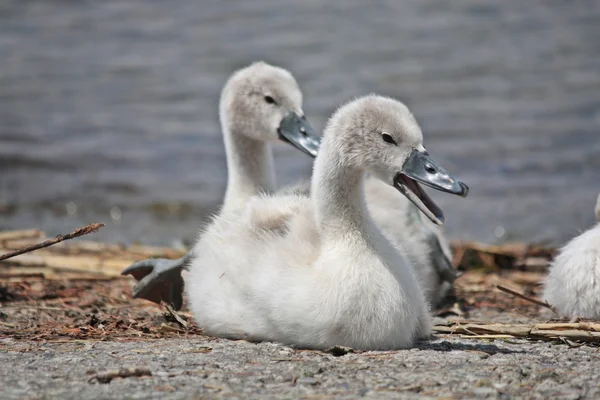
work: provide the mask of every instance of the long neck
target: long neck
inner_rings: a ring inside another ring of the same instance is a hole
[[[319,155],[315,161],[311,189],[311,195],[315,204],[317,222],[323,237],[338,240],[342,238],[363,239],[368,240],[372,225],[371,220],[368,214],[363,192],[363,171],[353,168],[344,166],[339,153],[331,150],[333,146],[325,139],[320,148]]]
[[[240,132],[230,131],[224,124],[223,128],[224,140],[227,156],[228,182],[222,212],[228,212],[241,208],[251,196],[261,192],[268,192],[273,190],[275,186],[272,151],[265,142],[252,139]]]

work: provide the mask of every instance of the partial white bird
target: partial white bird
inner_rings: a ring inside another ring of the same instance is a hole
[[[597,225],[572,240],[562,248],[550,267],[548,275],[545,280],[543,298],[559,312],[562,316],[572,318],[579,318],[600,319],[600,194],[595,209]]]
[[[220,119],[227,156],[228,178],[226,193],[219,215],[232,215],[244,207],[250,197],[258,193],[274,191],[275,187],[275,171],[273,167],[273,159],[269,143],[281,140],[291,144],[308,154],[315,157],[320,140],[306,120],[302,108],[302,94],[296,81],[289,71],[263,62],[257,62],[232,74],[222,90],[219,107]],[[149,259],[135,263],[123,271],[123,275],[132,274],[139,282],[133,287],[133,297],[146,299],[158,303],[164,301],[173,305],[176,310],[182,307],[183,280],[181,272],[191,258],[189,253],[177,260],[159,259]]]
[[[466,196],[469,188],[433,161],[423,147],[421,130],[407,107],[396,100],[370,95],[343,106],[329,120],[314,167],[310,197],[295,194],[253,196],[238,215],[223,213],[216,217],[203,233],[193,250],[193,257],[185,289],[196,321],[209,334],[231,338],[243,338],[256,341],[269,340],[313,348],[323,348],[340,345],[361,349],[385,349],[410,347],[416,339],[429,337],[431,325],[428,306],[411,264],[378,229],[369,214],[362,190],[366,171],[401,192],[435,223],[442,224],[443,213],[421,188],[417,181],[446,192]]]

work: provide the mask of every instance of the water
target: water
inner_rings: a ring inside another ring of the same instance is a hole
[[[260,58],[292,70],[304,91],[306,112],[314,127],[321,130],[328,115],[341,103],[357,95],[376,92],[401,98],[413,109],[424,130],[428,150],[443,165],[472,186],[468,199],[432,193],[446,213],[450,236],[492,242],[512,240],[563,242],[593,223],[593,208],[600,186],[600,2],[536,0],[525,2],[459,0],[359,1],[330,2],[310,0],[206,1],[185,0],[39,1],[5,0],[0,4],[0,229],[40,227],[53,235],[90,222],[108,223],[96,238],[113,242],[171,243],[176,238],[192,239],[207,213],[215,210],[222,198],[226,177],[224,151],[217,118],[217,100],[221,86],[233,70]],[[309,176],[311,160],[283,143],[275,148],[279,182],[285,183]]]

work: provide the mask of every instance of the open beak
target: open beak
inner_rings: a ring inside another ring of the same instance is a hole
[[[316,157],[319,147],[321,139],[314,131],[304,116],[302,117],[293,112],[291,112],[283,118],[278,129],[279,138],[283,141],[291,144],[305,153],[313,157]]]
[[[433,161],[428,154],[413,150],[403,165],[402,171],[395,176],[394,181],[394,186],[402,193],[433,222],[441,226],[444,221],[444,215],[442,211],[425,192],[418,183],[421,183],[441,191],[465,197],[468,195],[469,189],[467,185],[451,175],[442,167]]]

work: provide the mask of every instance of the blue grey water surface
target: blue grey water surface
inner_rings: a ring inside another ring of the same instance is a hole
[[[426,147],[435,158],[472,187],[467,200],[432,192],[446,213],[447,228],[452,237],[496,242],[510,240],[562,242],[593,224],[593,208],[600,185],[600,1],[413,0],[341,1],[293,0],[183,0],[161,1],[139,0],[5,0],[0,3],[0,229],[41,228],[53,235],[90,222],[108,223],[96,238],[112,242],[172,243],[173,239],[193,239],[208,214],[217,209],[225,189],[226,167],[218,120],[218,94],[229,73],[260,58],[293,71],[305,94],[305,112],[315,128],[320,129],[337,105],[359,95],[375,92],[400,98],[410,106],[423,128]],[[275,151],[279,183],[284,184],[310,175],[311,159],[281,143]]]

